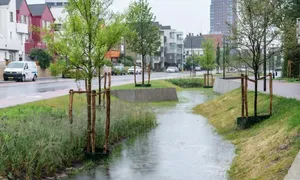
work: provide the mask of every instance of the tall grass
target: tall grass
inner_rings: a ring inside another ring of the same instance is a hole
[[[53,175],[58,171],[67,166],[71,165],[72,161],[77,160],[83,160],[83,149],[86,144],[86,108],[83,106],[74,108],[77,110],[74,114],[74,122],[71,126],[65,110],[52,108],[47,106],[25,105],[13,107],[0,112],[0,148],[0,176],[4,176],[13,178],[30,179],[39,179],[44,176],[49,176]],[[121,102],[117,100],[113,100],[111,110],[111,132],[109,141],[111,145],[124,138],[134,136],[156,126],[155,116],[153,112],[145,107],[135,105]],[[97,120],[96,133],[97,147],[102,147],[104,142],[105,116],[105,109],[97,111]]]

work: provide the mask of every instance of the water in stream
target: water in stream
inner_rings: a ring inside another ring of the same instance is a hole
[[[227,179],[227,171],[234,156],[234,146],[227,141],[223,140],[219,135],[215,133],[212,127],[204,117],[192,113],[192,109],[195,105],[200,104],[214,97],[210,92],[199,90],[188,90],[177,93],[182,102],[179,103],[174,107],[167,108],[159,111],[157,119],[159,126],[148,133],[140,136],[131,141],[124,142],[121,146],[121,150],[112,154],[109,161],[104,165],[100,165],[92,170],[81,174],[75,177],[76,180],[156,180],[219,180]]]

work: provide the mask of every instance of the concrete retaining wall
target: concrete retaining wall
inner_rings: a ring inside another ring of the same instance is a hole
[[[213,91],[220,94],[224,94],[233,90],[241,87],[241,82],[238,80],[228,80],[224,79],[216,78],[214,82],[214,84]]]
[[[157,88],[155,89],[144,89],[124,90],[113,90],[111,94],[116,97],[122,100],[129,102],[151,102],[170,101],[178,101],[177,93],[175,88]]]

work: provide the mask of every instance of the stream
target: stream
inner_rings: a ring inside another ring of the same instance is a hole
[[[192,108],[197,105],[205,102],[215,97],[211,91],[196,89],[177,92],[180,102],[175,106],[158,109],[157,121],[159,125],[149,132],[121,144],[120,147],[113,151],[109,160],[105,163],[87,172],[82,173],[73,178],[77,180],[222,180],[227,179],[227,170],[229,170],[231,162],[235,155],[235,149],[233,145],[219,136],[208,122],[206,118],[192,113]]]

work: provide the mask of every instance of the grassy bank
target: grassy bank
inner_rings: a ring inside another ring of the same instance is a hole
[[[236,152],[237,156],[235,157],[229,172],[230,177],[235,180],[248,179],[268,179],[272,180],[277,179],[283,179],[292,163],[300,148],[300,113],[299,109],[300,105],[300,101],[279,97],[275,97],[273,103],[273,116],[266,120],[246,130],[236,130],[236,119],[241,113],[241,94],[239,90],[237,90],[221,96],[213,100],[198,106],[194,108],[195,113],[203,115],[207,117],[212,125],[217,129],[215,130],[236,145]],[[268,113],[269,98],[268,95],[260,94],[259,97],[258,109],[260,114]],[[253,102],[254,94],[252,91],[249,95],[249,114],[253,115]]]
[[[70,167],[73,163],[84,160],[82,148],[86,145],[86,104],[84,95],[74,95],[74,122],[71,128],[67,115],[68,101],[68,96],[59,97],[17,106],[0,110],[0,176],[9,177],[13,179],[19,178],[24,179],[39,179],[44,176],[52,176],[66,167]],[[109,141],[111,145],[125,138],[136,136],[138,134],[146,131],[156,126],[155,114],[146,106],[125,103],[113,98],[111,110],[111,132]],[[96,135],[98,147],[103,147],[104,137],[105,119],[106,115],[104,110],[97,110],[97,133]],[[72,139],[70,137],[72,131]]]

